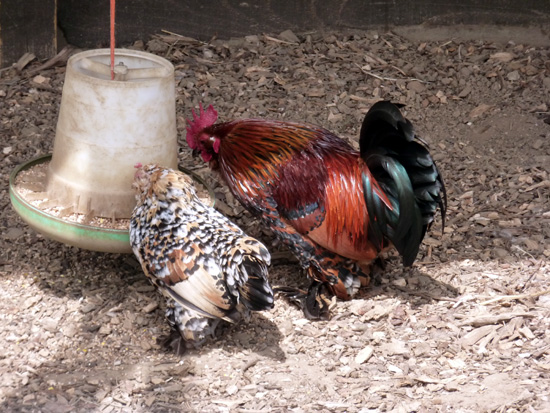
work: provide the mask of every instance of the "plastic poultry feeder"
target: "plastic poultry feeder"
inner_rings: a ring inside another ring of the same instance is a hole
[[[132,186],[135,163],[154,163],[171,168],[177,168],[177,140],[175,106],[174,68],[170,62],[155,55],[139,51],[115,49],[115,79],[111,80],[110,49],[96,49],[75,54],[68,60],[51,162],[48,156],[27,162],[16,169],[10,179],[10,195],[13,207],[29,225],[50,238],[82,248],[106,252],[131,252],[127,229],[119,230],[79,224],[51,216],[27,202],[15,188],[17,174],[38,164],[49,161],[45,182],[42,183],[48,204],[57,206],[59,210],[70,211],[90,217],[104,217],[112,220],[130,217],[135,204],[135,194]]]
[[[57,201],[60,205],[73,206],[75,212],[110,218],[129,218],[135,204],[134,193],[131,187],[135,163],[155,163],[172,168],[177,168],[177,143],[175,109],[174,69],[170,62],[152,54],[131,50],[115,49],[115,80],[110,79],[110,52],[107,48],[79,53],[71,57],[68,62],[48,179],[47,193],[49,198]]]

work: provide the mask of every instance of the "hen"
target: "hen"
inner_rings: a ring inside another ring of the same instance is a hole
[[[263,244],[247,235],[238,227],[214,209],[204,204],[198,199],[191,178],[183,173],[153,165],[142,166],[138,163],[134,181],[137,203],[132,215],[130,225],[130,239],[133,251],[138,259],[145,274],[167,299],[166,316],[172,328],[172,334],[167,343],[179,353],[185,348],[202,344],[208,336],[213,335],[220,319],[232,323],[249,317],[249,310],[257,311],[271,309],[274,301],[273,292],[266,278],[271,256]]]
[[[393,246],[401,253],[405,267],[413,264],[424,236],[433,221],[437,208],[441,210],[443,225],[446,211],[446,193],[442,177],[424,142],[415,134],[411,123],[402,116],[398,106],[385,100],[373,105],[364,118],[360,132],[359,151],[326,129],[309,124],[257,119],[244,119],[217,123],[217,113],[211,105],[205,112],[201,106],[198,116],[193,110],[193,119],[188,121],[187,142],[213,169],[218,170],[233,194],[245,208],[258,216],[294,253],[312,281],[305,303],[305,315],[315,319],[327,314],[325,308],[314,299],[322,285],[339,298],[350,299],[361,285],[368,285],[370,265],[383,251]]]

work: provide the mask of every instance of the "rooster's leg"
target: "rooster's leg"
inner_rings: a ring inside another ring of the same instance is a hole
[[[330,297],[333,295],[329,293],[328,284],[313,280],[309,286],[307,291],[298,288],[286,287],[275,287],[273,290],[289,300],[293,304],[295,305],[303,311],[305,317],[310,320],[328,320],[330,317],[330,306],[332,302]]]
[[[308,292],[305,298],[305,305],[303,309],[306,318],[314,320],[328,320],[330,317],[331,294],[329,294],[329,289],[327,284],[316,281],[312,281],[308,289]]]

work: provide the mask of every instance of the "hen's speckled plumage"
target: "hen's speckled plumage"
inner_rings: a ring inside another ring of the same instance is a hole
[[[205,205],[198,199],[191,178],[180,172],[153,165],[138,168],[135,175],[134,186],[137,192],[137,204],[132,214],[130,226],[130,239],[133,250],[147,276],[168,299],[167,316],[169,323],[181,336],[187,344],[199,345],[213,332],[220,320],[236,322],[249,316],[249,310],[266,310],[273,307],[273,293],[267,279],[267,269],[270,263],[270,254],[263,244],[247,235],[238,227],[214,209]]]

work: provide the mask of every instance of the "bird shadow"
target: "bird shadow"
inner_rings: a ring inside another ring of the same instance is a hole
[[[371,274],[371,279],[368,285],[360,288],[352,299],[353,303],[362,300],[367,301],[376,297],[399,298],[410,303],[412,308],[416,308],[425,304],[437,301],[458,301],[457,297],[461,294],[458,288],[437,278],[437,271],[431,274],[421,270],[417,267],[404,268],[397,256],[385,260],[383,266],[374,265]],[[310,282],[300,267],[289,262],[289,265],[277,265],[278,273],[276,279],[272,280],[272,285],[278,288],[282,286],[297,290],[306,291]],[[297,304],[283,295],[278,298],[295,305]],[[329,319],[334,317],[334,311],[330,310]],[[336,300],[336,306],[341,305],[344,301]]]
[[[216,337],[211,337],[197,349],[192,348],[185,351],[182,355],[192,357],[193,355],[209,353],[216,349],[220,348],[229,353],[233,353],[245,351],[255,353],[259,356],[281,361],[286,360],[286,355],[280,346],[283,336],[276,324],[261,312],[252,312],[250,320],[236,324],[225,323],[217,328]]]
[[[53,312],[62,313],[58,328],[48,333],[50,338],[47,343],[22,345],[19,351],[28,352],[43,350],[43,362],[33,368],[25,382],[18,383],[4,393],[5,398],[0,405],[0,411],[15,411],[25,396],[25,407],[31,410],[35,407],[44,411],[77,411],[99,409],[99,400],[123,387],[162,390],[175,376],[179,385],[196,385],[204,378],[193,372],[200,371],[195,355],[206,354],[211,359],[219,356],[218,365],[228,358],[213,351],[220,348],[224,353],[256,353],[250,358],[258,360],[264,358],[284,360],[285,356],[279,345],[283,337],[274,322],[261,313],[252,313],[250,321],[231,326],[222,336],[207,342],[201,349],[188,351],[182,358],[162,348],[153,339],[170,330],[163,311],[164,299],[148,281],[135,257],[130,254],[108,254],[83,250],[36,237],[34,244],[23,238],[16,255],[9,258],[10,276],[20,284],[32,285],[39,290],[35,297],[21,298],[22,313],[41,309],[49,314]],[[14,359],[15,371],[26,371],[24,366]],[[148,305],[156,302],[160,304],[145,310]],[[38,329],[42,322],[35,320]]]
[[[397,297],[409,302],[413,308],[430,302],[439,301],[456,301],[460,293],[459,289],[450,284],[435,278],[431,275],[422,271],[416,267],[404,268],[394,259],[387,264],[387,268],[383,269],[375,267],[371,275],[372,279],[368,286],[359,290],[358,294],[353,298],[358,299],[367,299],[379,296]]]

